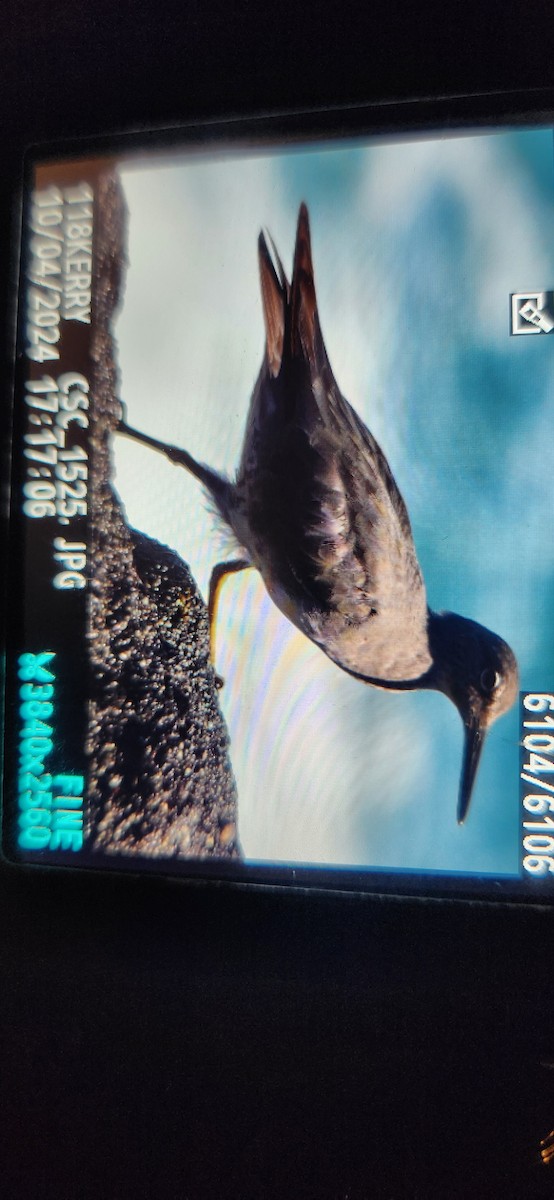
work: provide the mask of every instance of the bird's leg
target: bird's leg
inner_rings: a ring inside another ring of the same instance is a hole
[[[210,468],[198,462],[187,451],[161,441],[128,425],[125,419],[126,415],[126,405],[120,401],[123,415],[116,427],[116,432],[163,454],[172,462],[183,467],[203,484],[217,497],[226,485],[221,476]]]
[[[117,432],[163,454],[172,462],[185,468],[207,488],[217,502],[225,496],[230,486],[226,480],[208,467],[198,462],[186,451],[161,441],[128,425],[126,419],[126,406],[121,400],[122,416],[116,427]],[[226,576],[253,566],[249,560],[239,559],[217,564],[213,569],[210,580],[208,605],[210,652],[210,659],[215,668],[215,627],[220,590]],[[216,686],[223,687],[223,680],[216,674]]]
[[[218,606],[222,585],[227,576],[251,567],[252,563],[248,560],[241,559],[218,563],[214,567],[210,576],[208,607],[210,650],[210,659],[215,668],[215,630]],[[222,678],[216,672],[216,686],[221,688],[224,682]]]
[[[120,420],[116,428],[117,432],[157,451],[162,453],[174,463],[182,466],[196,474],[196,469],[199,465],[187,452],[157,439],[130,426],[124,420]]]

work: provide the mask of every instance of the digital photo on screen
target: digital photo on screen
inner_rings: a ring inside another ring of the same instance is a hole
[[[554,579],[550,526],[554,503],[554,166],[552,126],[513,125],[490,129],[288,143],[199,145],[31,161],[23,219],[19,354],[14,401],[13,528],[13,652],[8,661],[4,850],[17,861],[208,874],[245,879],[422,891],[474,889],[493,898],[499,885],[542,901],[554,883]]]

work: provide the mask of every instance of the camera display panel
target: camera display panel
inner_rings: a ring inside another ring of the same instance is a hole
[[[547,899],[554,884],[554,731],[553,574],[549,521],[553,508],[554,329],[553,128],[518,124],[487,129],[309,140],[140,146],[92,155],[31,158],[23,214],[14,424],[3,850],[15,861],[422,894]]]

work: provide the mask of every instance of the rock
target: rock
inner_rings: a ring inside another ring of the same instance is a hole
[[[236,789],[230,763],[228,733],[218,705],[216,679],[209,655],[209,636],[206,606],[187,567],[174,552],[128,527],[123,507],[112,487],[111,435],[121,415],[112,318],[119,302],[125,263],[126,214],[122,191],[114,170],[99,175],[96,185],[97,213],[93,305],[90,431],[90,559],[93,568],[90,589],[89,657],[91,668],[90,722],[86,749],[90,765],[84,852],[97,864],[99,854],[168,859],[238,857]]]

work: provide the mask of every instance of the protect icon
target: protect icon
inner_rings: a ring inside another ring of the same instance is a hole
[[[511,295],[511,335],[550,333],[554,330],[554,295],[552,291],[529,293],[517,293]]]

